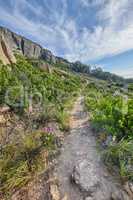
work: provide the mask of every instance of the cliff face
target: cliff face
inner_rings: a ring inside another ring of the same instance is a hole
[[[0,27],[0,59],[5,65],[8,64],[15,63],[16,61],[16,57],[15,59],[14,52],[16,51],[29,58],[40,59],[41,59],[53,64],[59,63],[63,65],[68,67],[70,69],[77,72],[77,71],[81,72],[86,72],[85,68],[90,69],[86,66],[79,62],[73,63],[72,63],[67,60],[63,58],[54,56],[51,51],[48,50],[43,48],[43,47],[34,42],[23,37],[13,32],[6,28]],[[81,69],[85,67],[84,71]]]
[[[40,58],[45,60],[49,62],[56,63],[56,57],[48,50],[44,49],[39,45],[21,36],[17,35],[17,34],[12,32],[8,29],[1,27],[0,28],[0,58],[3,62],[5,64],[9,64],[13,62],[16,62],[16,60],[13,54],[14,54],[14,51],[18,51],[24,55],[30,58]]]
[[[16,62],[16,60],[13,54],[11,43],[12,43],[10,40],[10,31],[9,34],[7,34],[7,30],[3,28],[0,28],[0,60],[5,64],[9,64],[13,62]],[[8,37],[6,36],[8,35]]]

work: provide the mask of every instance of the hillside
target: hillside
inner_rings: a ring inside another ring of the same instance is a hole
[[[133,84],[123,78],[97,68],[92,70],[91,66],[85,65],[79,62],[72,63],[62,58],[56,57],[48,50],[44,49],[39,45],[4,28],[0,28],[0,129],[0,200],[73,200],[77,199],[82,200],[131,200],[133,197],[133,95]]]
[[[32,179],[32,175],[36,176],[39,172],[43,171],[45,172],[49,165],[50,160],[50,156],[54,156],[58,151],[58,149],[64,136],[62,132],[69,130],[69,113],[65,111],[71,109],[72,105],[80,90],[81,78],[71,73],[67,73],[53,68],[51,72],[47,72],[34,65],[27,59],[19,55],[16,58],[17,62],[14,64],[6,66],[0,63],[0,140],[1,147],[0,158],[0,178],[1,182],[0,187],[0,197],[6,196],[7,197],[15,190],[20,188]]]
[[[24,56],[31,59],[40,59],[45,61],[58,67],[63,68],[77,72],[88,74],[103,80],[113,81],[121,83],[124,83],[133,82],[133,80],[131,79],[127,79],[127,80],[121,77],[111,73],[102,71],[102,69],[100,68],[91,69],[91,65],[82,64],[82,63],[78,61],[73,63],[63,58],[53,55],[52,52],[44,48],[36,43],[21,36],[13,32],[6,28],[2,27],[0,27],[0,59],[4,64],[8,64],[15,63],[16,61],[14,54],[19,53]]]

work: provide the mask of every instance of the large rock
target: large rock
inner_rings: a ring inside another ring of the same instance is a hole
[[[12,32],[8,29],[1,27],[0,28],[0,58],[3,62],[5,64],[9,64],[12,62],[16,62],[16,60],[14,56],[14,51],[18,52],[27,57],[30,58],[40,59],[40,58],[45,60],[49,62],[56,63],[56,58],[52,53],[52,52],[46,49],[45,49],[36,43],[33,42],[17,34]]]
[[[96,167],[95,169],[93,165],[91,165],[93,164],[86,161],[88,160],[83,160],[83,161],[79,163],[79,164],[75,166],[73,172],[72,177],[76,184],[79,185],[80,189],[83,191],[90,193],[90,194],[95,192],[98,187],[100,187],[100,177],[97,176]]]
[[[16,61],[14,54],[14,52],[20,53],[25,56],[29,58],[40,59],[46,61],[51,64],[56,64],[56,63],[60,64],[65,67],[65,66],[74,71],[79,72],[86,72],[88,73],[90,69],[89,66],[83,64],[78,62],[74,63],[72,63],[67,60],[63,58],[54,56],[51,51],[48,50],[43,48],[43,47],[36,43],[31,41],[32,40],[26,39],[26,38],[15,33],[6,28],[2,27],[0,27],[0,59],[4,64],[8,64],[15,63]]]
[[[4,64],[10,64],[16,62],[15,56],[14,56],[13,52],[10,47],[6,41],[3,33],[1,31],[0,34],[0,59],[3,63]]]
[[[116,184],[112,178],[105,174],[105,172],[101,170],[100,166],[94,164],[97,164],[86,160],[82,160],[74,167],[72,175],[72,178],[75,183],[80,189],[83,194],[84,196],[85,194],[85,200],[127,200],[131,200],[130,196],[123,190],[122,191],[121,186],[120,184]]]
[[[43,49],[41,53],[41,58],[45,60],[46,61],[51,62],[49,63],[54,63],[55,65],[56,61],[56,58],[52,53],[51,51],[44,49]]]
[[[15,51],[19,51],[24,55],[28,57],[30,57],[39,58],[41,55],[42,47],[39,45],[23,37],[16,34],[5,28],[1,27],[0,30],[0,35],[4,40],[5,42],[8,46],[12,52]]]

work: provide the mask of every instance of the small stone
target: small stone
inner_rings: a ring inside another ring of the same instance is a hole
[[[113,192],[111,197],[112,199],[113,200],[119,200],[117,199],[124,200],[131,200],[130,196],[125,192],[121,190],[118,190]]]
[[[60,200],[60,195],[57,185],[51,185],[50,188],[50,192],[52,196],[52,200]]]
[[[5,124],[6,123],[6,119],[5,119],[4,115],[0,115],[0,124]]]
[[[67,197],[66,193],[62,200],[68,200],[68,195]]]
[[[133,183],[131,182],[129,182],[129,186],[132,193],[133,193]]]
[[[129,182],[126,182],[124,186],[125,189],[129,196],[133,196],[133,194],[131,190],[131,187]]]
[[[95,200],[91,197],[87,197],[87,198],[84,199],[86,200]]]

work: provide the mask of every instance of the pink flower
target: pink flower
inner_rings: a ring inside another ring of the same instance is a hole
[[[51,127],[44,127],[43,130],[48,133],[50,133],[54,132],[54,129]]]

